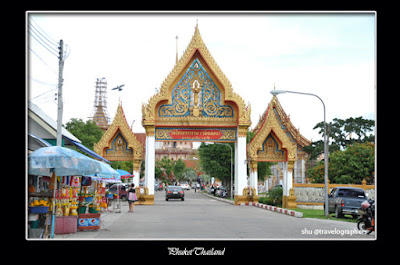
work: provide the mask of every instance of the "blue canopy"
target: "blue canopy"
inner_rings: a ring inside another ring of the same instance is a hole
[[[119,176],[132,175],[132,174],[127,171],[120,169],[115,170],[121,175]]]
[[[100,163],[101,167],[101,171],[97,173],[89,175],[87,176],[93,176],[101,178],[113,178],[119,180],[120,180],[120,176],[121,176],[119,172],[111,167],[111,166],[105,163],[102,162]]]
[[[54,146],[50,147],[42,147],[29,154],[28,159],[28,174],[34,175],[51,176],[53,171],[58,176],[83,175],[88,175],[97,173],[102,171],[101,162],[97,161],[71,149],[58,146]]]

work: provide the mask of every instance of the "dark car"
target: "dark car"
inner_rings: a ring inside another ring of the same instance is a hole
[[[354,217],[358,216],[358,209],[360,208],[363,201],[367,200],[367,196],[364,190],[360,188],[346,187],[336,187],[338,188],[333,188],[331,192],[328,196],[328,213],[334,212],[337,218],[341,217],[345,214],[351,215]]]
[[[166,189],[166,201],[168,201],[170,199],[182,199],[180,200],[184,201],[184,192],[181,186],[168,186]]]

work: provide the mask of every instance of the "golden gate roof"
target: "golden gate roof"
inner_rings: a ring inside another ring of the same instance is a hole
[[[170,73],[163,82],[158,93],[152,96],[147,103],[142,105],[142,126],[176,126],[193,127],[197,126],[218,127],[235,127],[240,126],[248,128],[251,124],[250,116],[251,110],[250,104],[246,106],[245,102],[238,94],[234,92],[231,84],[228,79],[221,70],[211,55],[202,39],[197,24],[194,34],[186,50]]]

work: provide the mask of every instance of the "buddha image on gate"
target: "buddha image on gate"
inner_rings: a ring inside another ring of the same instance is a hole
[[[201,64],[198,59],[195,59],[180,81],[177,84],[172,91],[172,103],[161,105],[159,109],[159,117],[184,117],[188,116],[199,117],[207,117],[228,118],[233,117],[233,110],[231,106],[225,105],[221,105],[221,92],[212,80]]]
[[[105,157],[107,157],[111,155],[113,155],[117,157],[127,157],[131,158],[133,154],[133,150],[130,148],[128,148],[128,146],[127,142],[120,132],[118,132],[111,142],[111,148],[105,150]]]
[[[286,150],[282,149],[278,143],[275,139],[271,133],[262,144],[262,149],[258,151],[257,150],[257,155],[265,159],[278,160],[285,160],[286,158]]]

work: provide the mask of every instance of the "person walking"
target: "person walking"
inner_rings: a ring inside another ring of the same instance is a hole
[[[134,186],[135,186],[134,183],[132,183],[129,190],[128,191],[128,195],[129,211],[127,211],[133,213],[134,209],[134,202],[137,200],[136,197]]]

